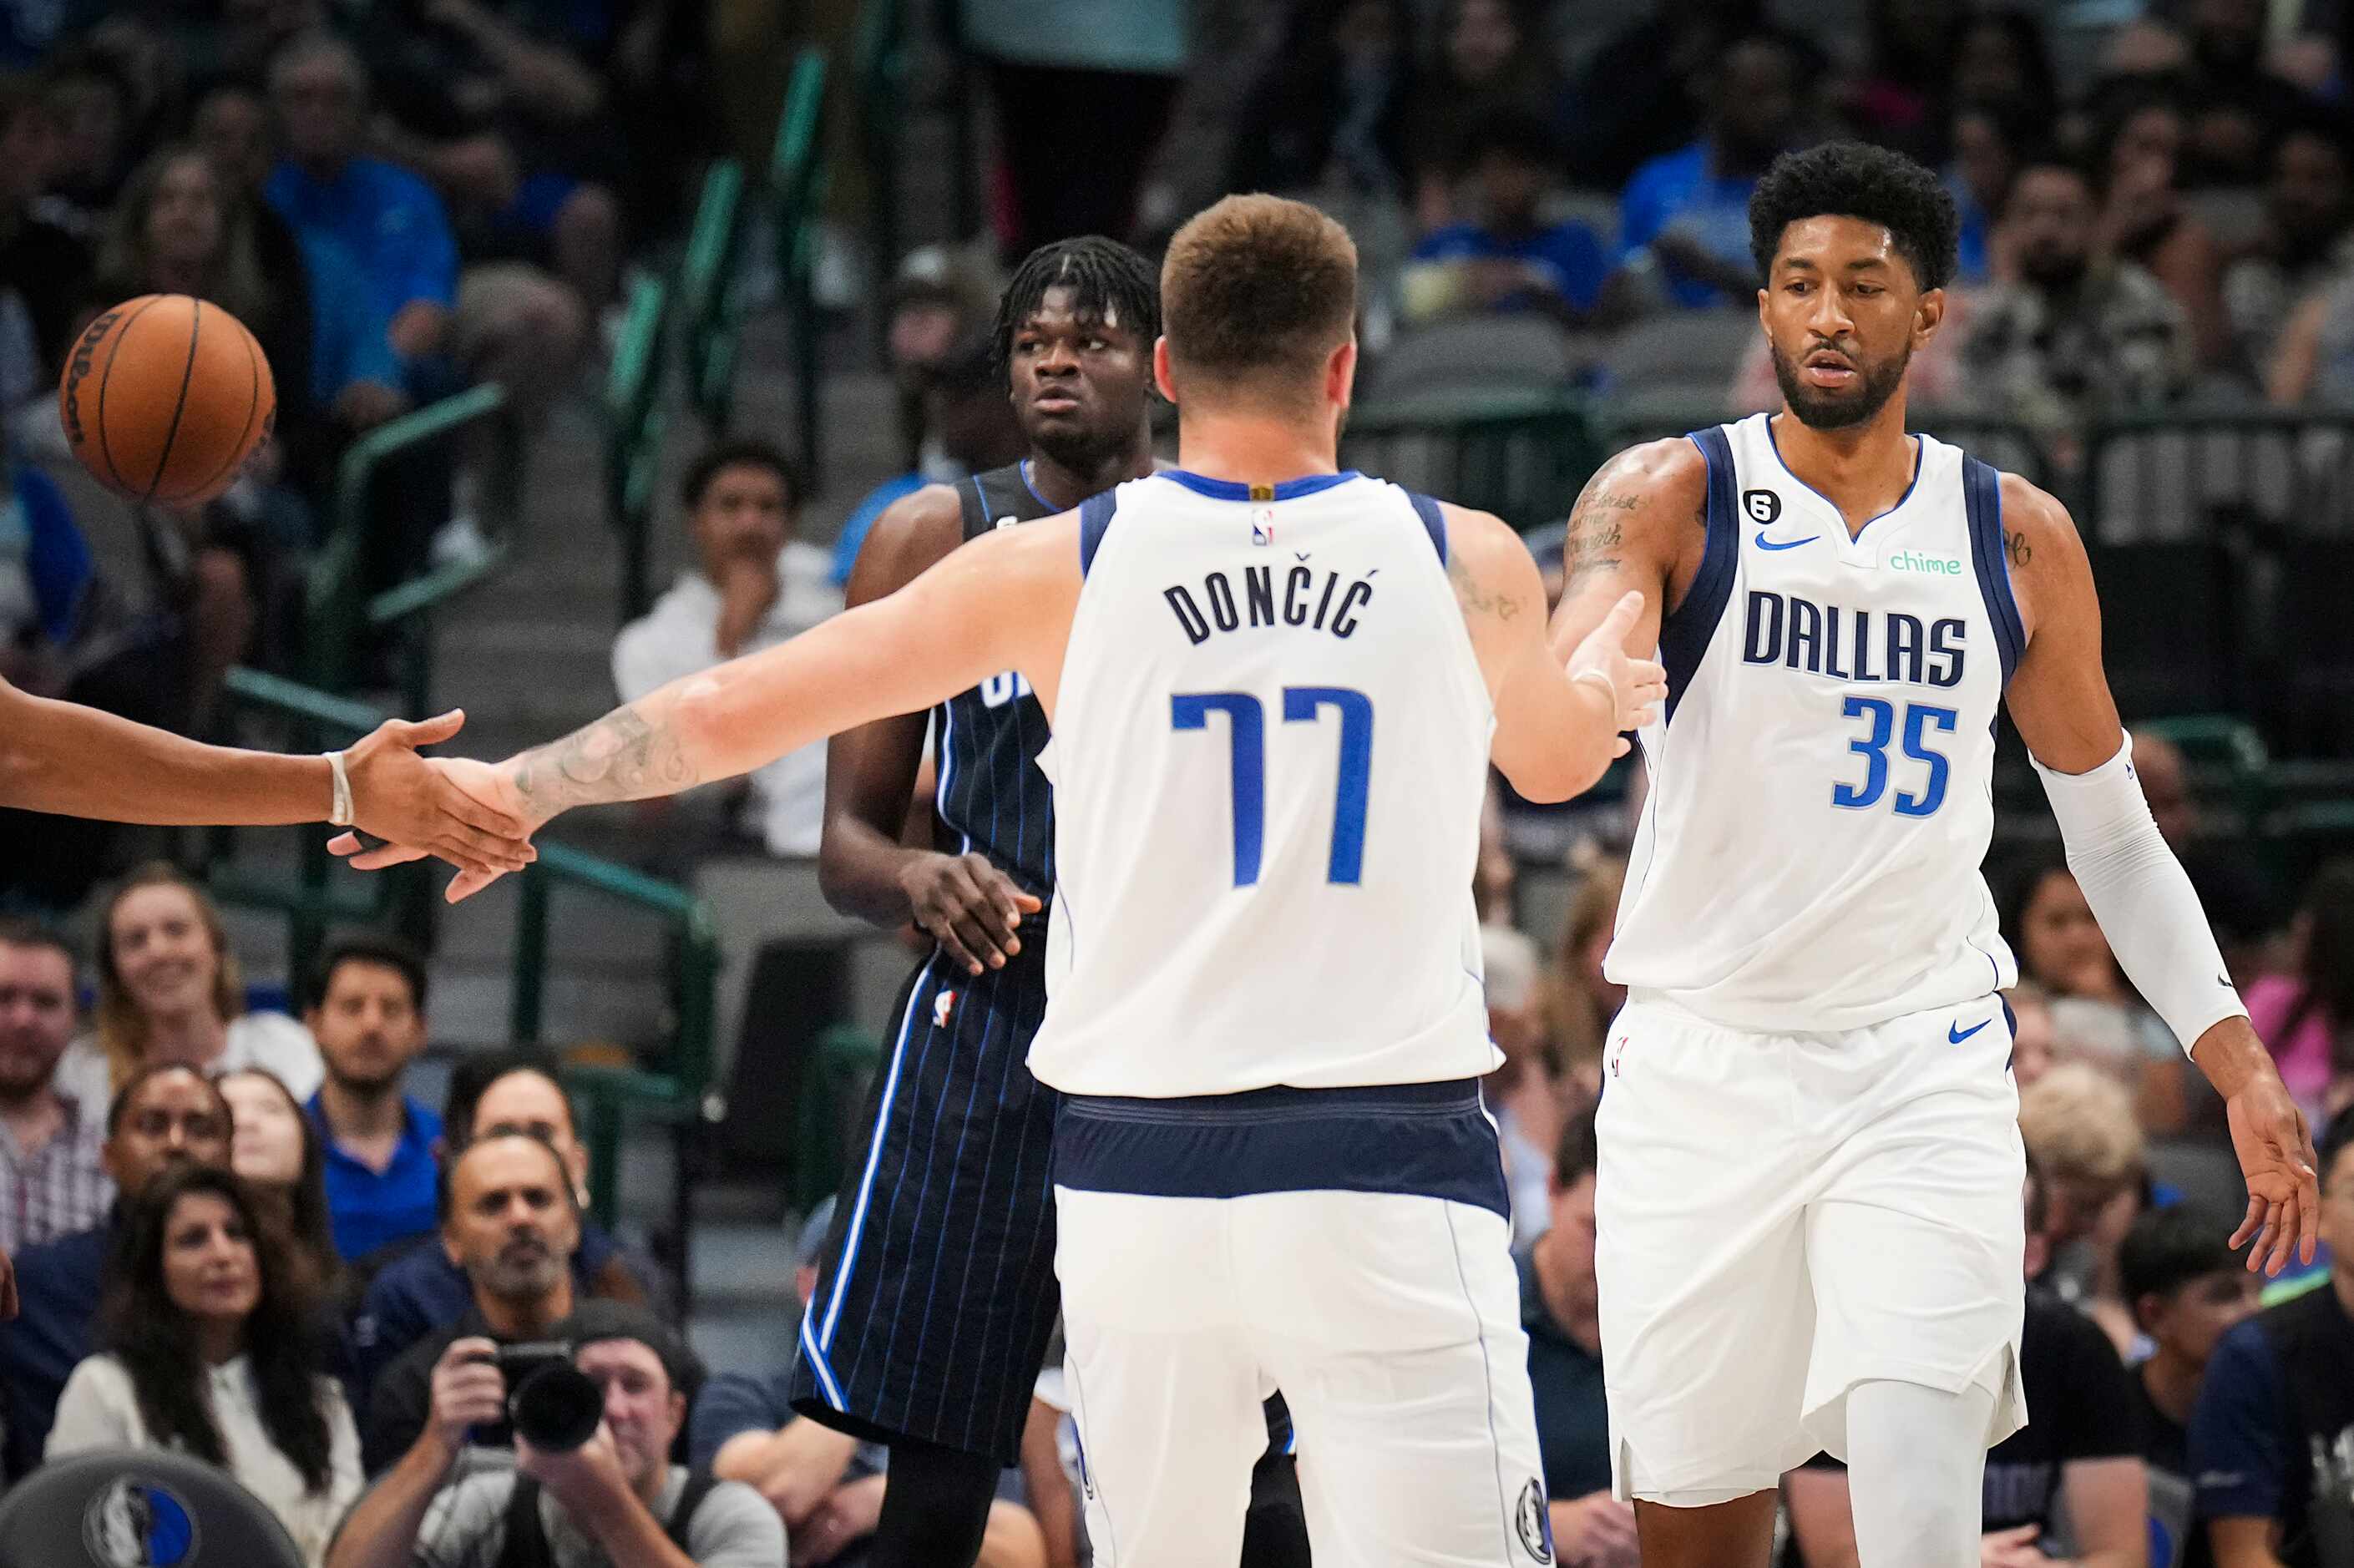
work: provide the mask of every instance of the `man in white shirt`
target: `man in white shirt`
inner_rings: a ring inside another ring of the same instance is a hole
[[[778,643],[824,620],[843,608],[842,591],[831,582],[831,558],[824,549],[793,537],[800,492],[799,476],[780,451],[758,440],[734,440],[710,448],[688,471],[680,494],[699,559],[643,617],[622,629],[613,650],[614,679],[623,703],[633,702],[671,681]],[[824,744],[819,741],[779,758],[751,774],[742,826],[779,856],[814,856],[820,843],[824,798]]]

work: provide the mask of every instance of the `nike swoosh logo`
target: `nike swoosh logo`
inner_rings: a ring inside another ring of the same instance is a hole
[[[1803,538],[1777,544],[1768,540],[1762,529],[1757,535],[1755,541],[1759,548],[1768,551],[1781,551],[1796,548],[1818,539],[1821,535],[1808,535]]]
[[[1960,1030],[1957,1021],[1949,1026],[1949,1043],[1958,1044],[1969,1038],[1988,1026],[1990,1020],[1982,1022],[1967,1030]]]

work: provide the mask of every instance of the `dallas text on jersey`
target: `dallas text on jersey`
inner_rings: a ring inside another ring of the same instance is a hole
[[[1747,595],[1744,662],[1750,664],[1776,664],[1857,682],[1900,682],[1947,689],[1959,684],[1964,675],[1967,624],[1962,619],[1937,619],[1925,627],[1918,616],[1882,611],[1875,633],[1873,611],[1818,605],[1804,598],[1753,589]]]

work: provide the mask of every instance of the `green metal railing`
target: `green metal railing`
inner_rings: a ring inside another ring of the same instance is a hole
[[[895,273],[902,250],[899,217],[899,165],[909,66],[904,0],[866,0],[861,8],[854,47],[863,159],[869,183],[869,249],[875,278],[885,281]],[[880,354],[888,332],[888,313],[875,312],[875,347]]]
[[[744,233],[751,208],[741,164],[725,158],[707,168],[679,276],[678,294],[685,343],[684,356],[687,396],[713,432],[726,431],[732,417],[734,363],[741,324],[740,280]]]
[[[388,421],[355,441],[337,467],[330,535],[311,564],[306,588],[303,670],[309,680],[331,692],[347,694],[360,686],[373,640],[389,633],[400,639],[400,692],[408,712],[425,712],[430,700],[430,611],[490,574],[504,559],[519,504],[521,450],[502,387],[482,385]],[[387,465],[433,445],[465,443],[479,482],[475,515],[491,546],[480,557],[429,569],[380,592],[370,593],[366,578],[377,477]]]
[[[585,1107],[591,1160],[591,1207],[609,1225],[618,1211],[621,1141],[626,1121],[631,1115],[663,1122],[671,1128],[676,1161],[673,1215],[683,1294],[691,1274],[687,1259],[693,1190],[709,1151],[705,1128],[724,1117],[724,1105],[713,1083],[718,947],[708,906],[687,890],[552,842],[540,842],[538,858],[522,874],[509,1031],[517,1045],[537,1044],[542,1039],[546,980],[550,899],[559,883],[652,913],[666,925],[673,969],[673,1012],[665,1048],[652,1067],[567,1066],[565,1078]]]
[[[1402,485],[1500,515],[1522,531],[1560,519],[1605,455],[1585,401],[1566,392],[1532,391],[1363,404],[1352,412],[1341,447],[1345,463]]]
[[[650,540],[666,418],[662,393],[663,354],[674,295],[669,284],[655,277],[640,277],[632,287],[624,327],[610,366],[605,393],[607,500],[610,518],[619,534],[622,556],[619,598],[620,620],[626,622],[643,613],[649,601]]]
[[[260,830],[219,830],[208,836],[207,885],[218,900],[230,906],[270,912],[285,917],[287,969],[292,984],[298,989],[313,971],[332,924],[390,924],[419,945],[429,942],[436,906],[432,861],[376,874],[335,873],[335,862],[326,847],[331,833],[319,824],[298,828],[300,851],[293,882],[265,873],[239,856],[241,832]],[[339,749],[374,731],[387,716],[369,705],[252,669],[238,667],[228,673],[225,693],[236,706],[282,730],[284,747],[299,752]]]
[[[828,58],[822,49],[810,47],[799,52],[790,76],[768,181],[768,198],[778,250],[777,262],[793,340],[799,450],[812,493],[822,487],[822,461],[820,382],[820,332],[814,282],[819,237],[818,218],[827,186],[822,132],[828,79]]]

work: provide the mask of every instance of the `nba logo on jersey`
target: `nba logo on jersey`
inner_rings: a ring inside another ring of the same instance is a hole
[[[949,990],[942,990],[935,995],[933,1006],[933,1023],[935,1028],[945,1028],[956,1001],[958,992]]]
[[[1252,526],[1252,542],[1256,546],[1269,546],[1274,541],[1274,510],[1270,507],[1259,509],[1254,513]]]
[[[1016,525],[1021,520],[1017,515],[1008,514],[998,518],[993,526],[998,529],[1004,529]]]

